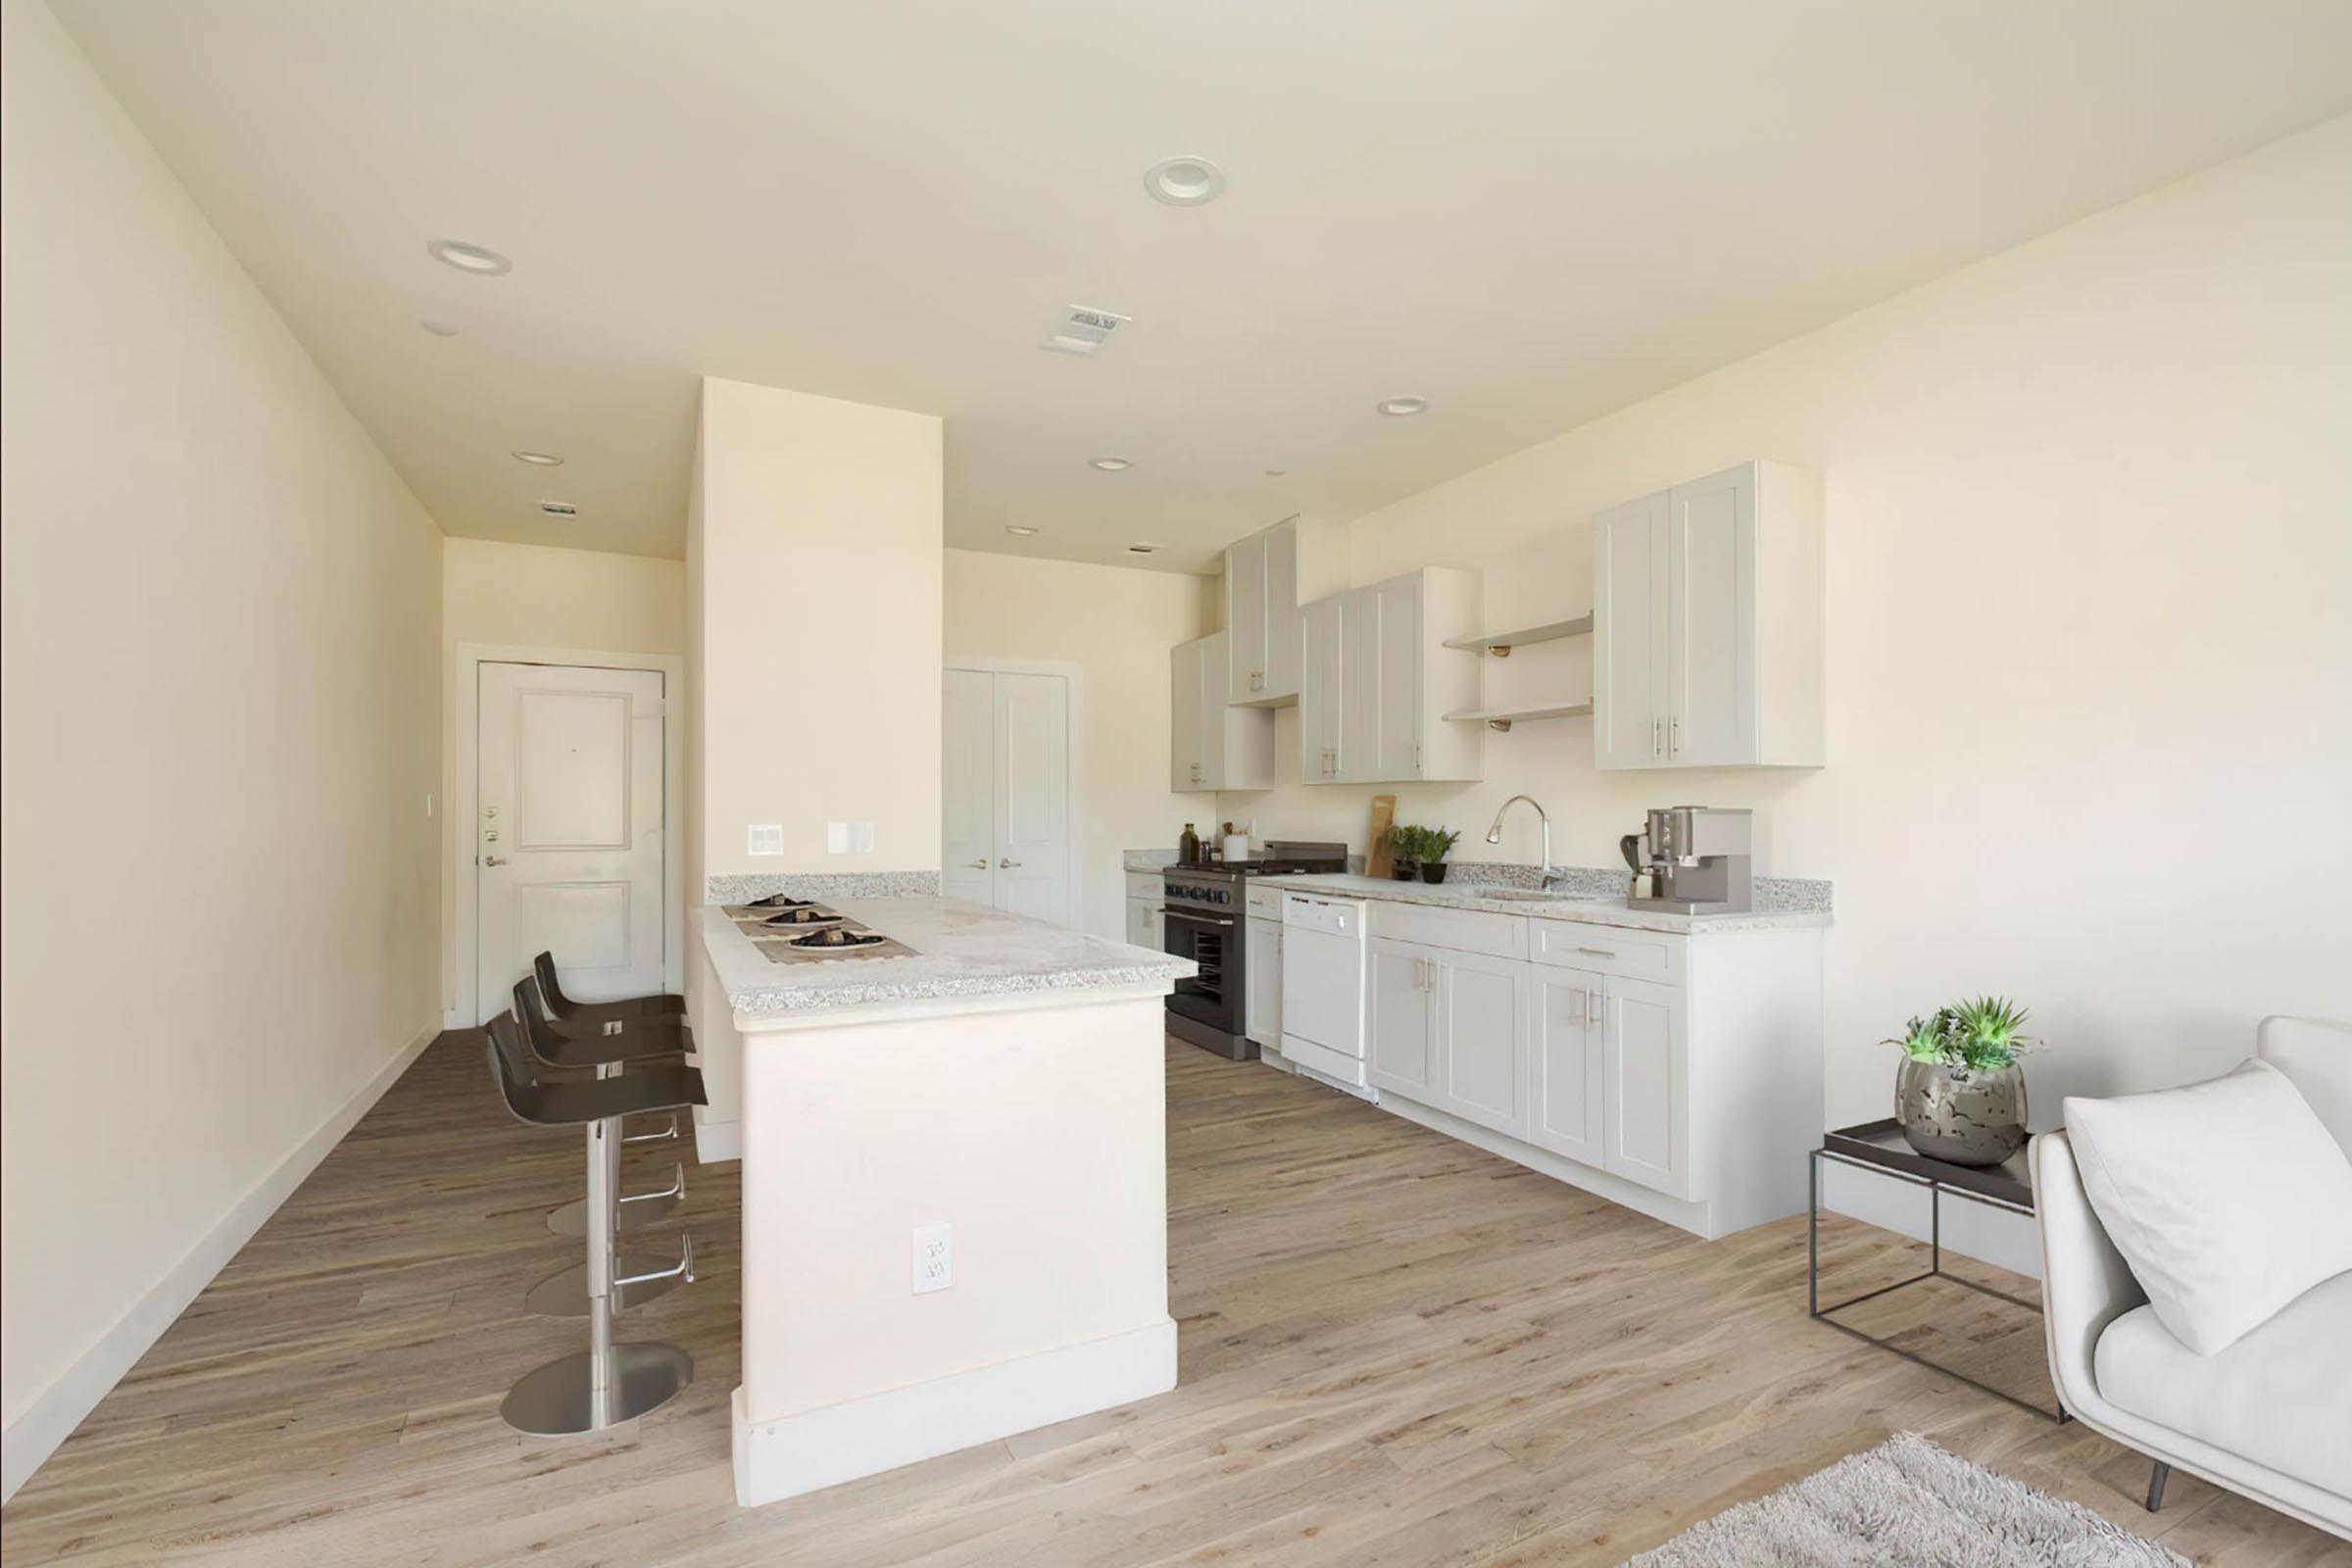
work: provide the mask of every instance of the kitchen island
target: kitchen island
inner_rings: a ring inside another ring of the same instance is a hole
[[[958,901],[899,897],[827,900],[849,930],[878,933],[890,946],[810,956],[716,905],[701,909],[696,1035],[714,1108],[734,1117],[742,1163],[743,1382],[733,1396],[733,1463],[738,1501],[760,1504],[1165,1391],[1176,1383],[1176,1329],[1167,1312],[1162,1005],[1165,995],[1194,966],[1179,959]]]

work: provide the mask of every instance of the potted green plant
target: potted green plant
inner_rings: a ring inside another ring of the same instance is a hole
[[[1459,832],[1439,827],[1428,827],[1419,830],[1422,835],[1418,859],[1420,878],[1427,884],[1442,884],[1446,879],[1447,868],[1445,859],[1460,836]]]
[[[1393,874],[1396,880],[1410,880],[1417,874],[1425,883],[1441,884],[1446,878],[1446,858],[1459,838],[1458,832],[1425,826],[1400,824],[1390,830],[1389,839],[1394,864]]]
[[[1388,829],[1387,840],[1392,858],[1392,879],[1410,882],[1418,875],[1417,849],[1421,829],[1405,824],[1396,824]]]
[[[1998,1165],[2027,1142],[2027,1095],[2019,1058],[2038,1045],[2022,1032],[2028,1011],[2009,999],[1987,996],[1943,1006],[1929,1018],[1910,1018],[1904,1034],[1888,1041],[1904,1052],[1896,1083],[1895,1116],[1907,1140],[1920,1153],[1955,1164],[1977,1166]]]

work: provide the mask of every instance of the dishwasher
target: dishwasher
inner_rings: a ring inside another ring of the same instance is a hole
[[[1366,904],[1360,900],[1288,891],[1283,904],[1283,952],[1280,1051],[1287,1062],[1360,1096],[1371,1098],[1366,1071]]]

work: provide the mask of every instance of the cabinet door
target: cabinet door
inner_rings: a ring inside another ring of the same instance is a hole
[[[1605,981],[1596,973],[1547,965],[1532,967],[1531,1142],[1548,1151],[1598,1167],[1604,1165],[1604,1069],[1601,1020]]]
[[[1229,673],[1226,688],[1227,700],[1236,703],[1257,702],[1265,687],[1267,609],[1265,537],[1261,534],[1239,541],[1224,552],[1224,592],[1227,631],[1231,637]]]
[[[1276,920],[1260,918],[1247,920],[1246,958],[1245,1035],[1260,1047],[1280,1048],[1282,982],[1282,925]]]
[[[1222,630],[1198,641],[1201,670],[1200,681],[1199,754],[1200,771],[1196,776],[1198,786],[1214,789],[1225,787],[1228,691],[1231,633]]]
[[[1686,999],[1681,988],[1616,977],[1607,980],[1602,1014],[1605,1089],[1604,1165],[1609,1171],[1674,1197],[1689,1199],[1690,1166]]]
[[[1161,906],[1153,901],[1131,898],[1126,901],[1125,940],[1131,945],[1156,949],[1160,946],[1153,921]]]
[[[1437,957],[1438,1054],[1443,1079],[1440,1105],[1463,1118],[1515,1137],[1526,1137],[1528,1129],[1527,1017],[1530,987],[1529,966],[1520,961],[1463,953],[1445,953]]]
[[[1340,598],[1327,598],[1304,607],[1301,612],[1301,680],[1299,690],[1299,769],[1302,782],[1335,783],[1339,749],[1341,693],[1342,689]]]
[[[1751,762],[1758,760],[1754,677],[1756,582],[1755,575],[1754,467],[1750,464],[1670,491],[1667,527],[1669,602],[1666,635],[1668,677],[1667,759],[1676,765],[1698,766]]]
[[[1297,697],[1300,688],[1300,622],[1298,600],[1298,539],[1296,522],[1285,522],[1259,535],[1263,548],[1263,589],[1265,631],[1264,673],[1261,694],[1262,698]]]
[[[1383,781],[1418,779],[1422,773],[1422,656],[1421,641],[1423,579],[1417,574],[1375,586],[1373,592],[1378,621],[1377,741],[1371,777]]]
[[[1380,663],[1379,603],[1375,589],[1366,587],[1340,596],[1340,716],[1335,777],[1343,782],[1366,782],[1383,777],[1378,768]]]
[[[1367,1026],[1369,1079],[1373,1085],[1424,1103],[1436,1103],[1437,1041],[1433,1001],[1435,969],[1434,950],[1377,937],[1368,942]]]
[[[1594,594],[1593,667],[1595,765],[1604,770],[1664,765],[1666,756],[1667,493],[1662,492],[1599,513],[1594,519]]]
[[[1180,644],[1171,650],[1171,790],[1186,792],[1201,788],[1201,687],[1203,666],[1199,642]]]

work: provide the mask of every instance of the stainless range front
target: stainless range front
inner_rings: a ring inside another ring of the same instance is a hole
[[[1178,981],[1166,1004],[1168,1032],[1235,1061],[1256,1058],[1259,1048],[1247,1038],[1247,880],[1251,875],[1342,872],[1348,867],[1344,843],[1292,844],[1273,842],[1261,858],[1240,862],[1168,866],[1163,871],[1163,946],[1169,954],[1195,961],[1199,975]]]

